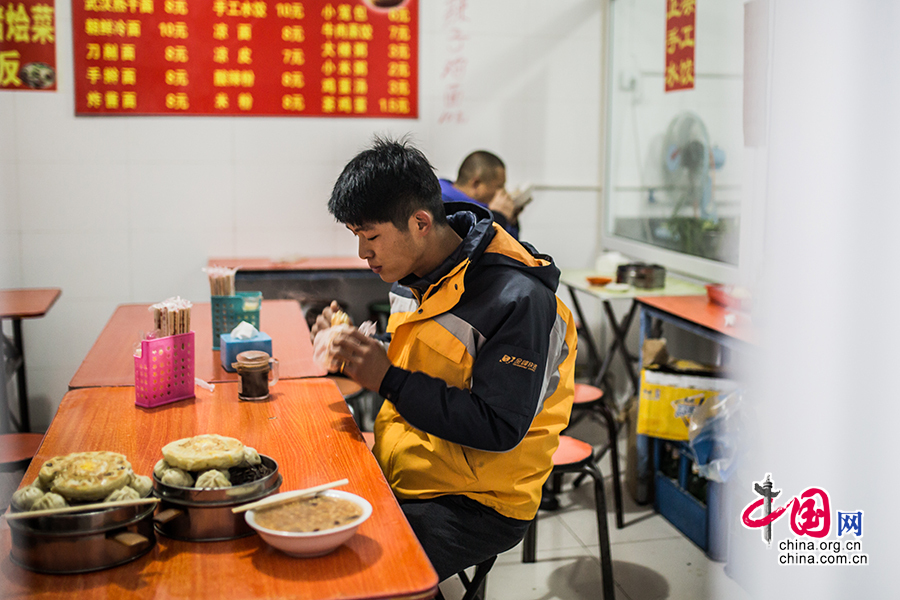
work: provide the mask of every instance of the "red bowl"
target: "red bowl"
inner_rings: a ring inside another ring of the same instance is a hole
[[[751,307],[751,299],[748,297],[739,297],[732,294],[733,286],[717,284],[708,284],[706,287],[709,300],[714,303],[725,307],[745,311],[749,311]]]
[[[612,281],[612,277],[605,277],[594,276],[585,278],[589,282],[591,286],[604,286]]]

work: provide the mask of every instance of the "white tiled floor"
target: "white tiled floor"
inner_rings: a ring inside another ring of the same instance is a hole
[[[654,600],[658,599],[701,600],[709,598],[733,600],[748,600],[748,593],[725,574],[725,564],[710,560],[703,551],[649,506],[638,506],[623,488],[625,528],[616,530],[609,457],[605,456],[599,465],[604,477],[616,599],[621,600]],[[567,476],[560,497],[561,508],[553,513],[540,511],[537,539],[537,561],[531,564],[522,563],[522,544],[499,556],[488,576],[486,600],[602,600],[602,580],[592,484],[586,482],[573,490],[571,483],[575,476]],[[440,585],[446,600],[462,598],[463,587],[455,576]],[[622,469],[624,474],[624,445],[621,444]]]

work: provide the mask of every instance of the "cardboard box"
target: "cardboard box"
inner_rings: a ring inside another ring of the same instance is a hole
[[[642,370],[637,423],[637,433],[653,437],[679,441],[688,441],[688,426],[691,415],[696,407],[705,402],[736,389],[739,385],[735,381],[720,377],[666,372],[647,367]]]

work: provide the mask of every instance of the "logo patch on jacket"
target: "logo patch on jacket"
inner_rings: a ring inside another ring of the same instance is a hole
[[[537,364],[533,362],[524,359],[518,358],[508,355],[504,355],[499,362],[526,369],[534,372],[537,368]]]

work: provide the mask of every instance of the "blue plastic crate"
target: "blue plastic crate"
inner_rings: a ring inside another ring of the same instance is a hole
[[[701,548],[712,560],[725,561],[727,554],[727,525],[724,507],[724,485],[717,482],[691,476],[693,463],[688,452],[686,443],[652,438],[653,452],[654,482],[654,508],[685,535]],[[690,493],[689,488],[694,487],[689,480],[695,483],[699,480],[705,481],[705,494]],[[666,447],[676,449],[677,458],[674,463],[663,455]]]

